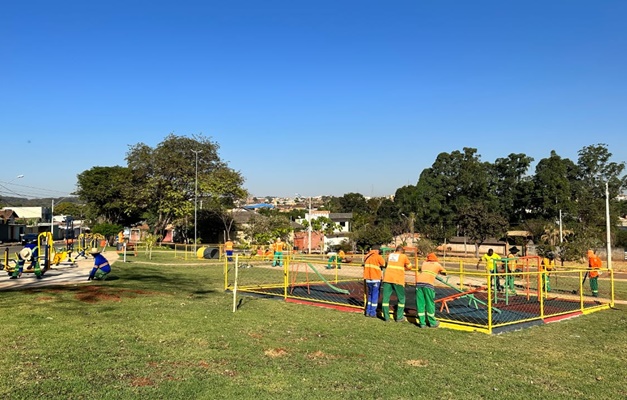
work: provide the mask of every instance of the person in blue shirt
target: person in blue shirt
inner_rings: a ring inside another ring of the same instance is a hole
[[[96,248],[92,248],[90,253],[94,258],[94,266],[90,273],[88,280],[105,280],[107,275],[111,272],[111,267],[107,259],[101,254],[100,250]]]

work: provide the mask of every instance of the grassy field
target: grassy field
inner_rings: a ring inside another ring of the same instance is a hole
[[[238,311],[232,314],[232,294],[223,292],[222,267],[195,261],[176,261],[166,254],[156,254],[148,264],[141,254],[128,264],[116,263],[111,281],[24,292],[3,292],[1,333],[3,348],[1,360],[0,398],[7,399],[127,399],[251,398],[262,399],[396,399],[419,398],[496,399],[614,399],[627,397],[627,322],[626,305],[566,321],[495,336],[438,329],[419,329],[408,323],[385,323],[360,315],[260,298],[242,297]]]

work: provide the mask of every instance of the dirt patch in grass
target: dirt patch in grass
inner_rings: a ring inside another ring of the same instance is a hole
[[[265,355],[271,358],[276,358],[285,356],[289,353],[284,349],[280,348],[275,348],[277,349],[269,349],[264,351]]]
[[[155,386],[155,382],[151,379],[147,377],[133,377],[130,382],[130,386],[137,387]]]
[[[417,367],[428,367],[429,363],[427,360],[424,360],[419,359],[415,360],[406,360],[406,362],[405,363],[410,366]]]
[[[35,299],[38,301],[52,301],[57,298],[48,295],[62,294],[69,292],[74,293],[74,297],[81,302],[90,303],[106,302],[109,301],[119,302],[126,298],[135,298],[139,296],[154,295],[163,294],[157,292],[142,290],[127,289],[93,285],[87,285],[74,288],[62,289],[37,289],[31,290],[28,292],[43,294]]]

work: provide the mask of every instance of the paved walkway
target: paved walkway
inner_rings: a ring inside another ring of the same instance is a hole
[[[12,280],[4,270],[0,275],[0,291],[6,290],[35,288],[71,284],[86,283],[91,269],[94,262],[92,257],[86,259],[82,258],[73,264],[61,264],[53,267],[47,271],[41,279],[37,279],[34,273],[23,273],[20,278]],[[116,251],[106,251],[103,254],[112,265],[119,257]]]

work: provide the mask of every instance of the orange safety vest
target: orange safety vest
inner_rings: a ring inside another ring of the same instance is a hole
[[[275,252],[282,252],[283,250],[284,243],[282,242],[276,242],[274,248]]]
[[[224,246],[225,246],[225,250],[233,250],[233,242],[231,241],[227,241]]]
[[[383,281],[384,282],[402,285],[406,284],[405,283],[405,270],[411,270],[411,263],[408,258],[405,254],[401,253],[394,252],[394,253],[389,254],[384,276]]]
[[[601,260],[596,254],[592,253],[593,254],[589,254],[589,268],[591,269],[589,272],[589,278],[595,278],[599,276],[599,272],[598,271],[602,266],[602,262]]]
[[[376,280],[380,281],[382,278],[382,272],[381,268],[385,266],[385,261],[381,255],[380,255],[378,250],[371,250],[367,255],[364,261],[364,274],[363,276],[365,280]]]
[[[421,283],[428,284],[433,286],[435,282],[437,275],[442,272],[446,272],[440,263],[431,261],[426,261],[422,264],[421,271],[416,278],[416,283]]]

